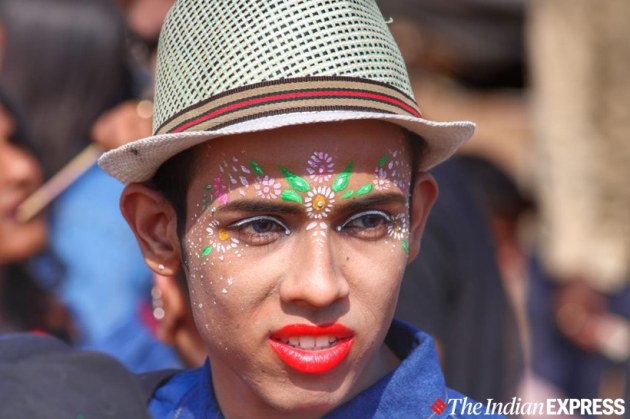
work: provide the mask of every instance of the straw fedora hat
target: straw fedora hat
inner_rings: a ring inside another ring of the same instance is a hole
[[[178,0],[170,11],[163,26],[159,41],[155,88],[153,135],[133,142],[106,153],[98,160],[101,167],[124,183],[147,181],[152,177],[161,164],[183,150],[217,137],[273,129],[290,125],[349,120],[376,119],[396,124],[424,138],[428,146],[420,165],[424,171],[448,158],[462,144],[472,136],[474,124],[470,122],[435,122],[423,118],[412,91],[403,59],[375,0]]]

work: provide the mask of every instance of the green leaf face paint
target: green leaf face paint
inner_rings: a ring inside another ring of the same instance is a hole
[[[355,195],[356,196],[361,196],[369,193],[372,192],[373,188],[373,186],[371,182],[360,187],[357,191]]]
[[[388,163],[389,159],[388,155],[384,154],[380,159],[378,163],[378,167],[383,167]]]
[[[300,204],[304,203],[303,202],[301,195],[296,192],[292,190],[283,190],[281,194],[281,199],[288,202],[295,202]]]
[[[281,166],[280,169],[290,186],[294,189],[301,192],[309,192],[310,186],[307,181],[295,174],[291,172],[286,168]]]
[[[264,175],[264,172],[260,166],[254,161],[251,161],[249,162],[250,166],[255,173],[259,175]]]
[[[354,194],[354,191],[352,190],[347,190],[342,196],[343,199],[347,199],[351,198]]]
[[[333,183],[332,188],[333,192],[339,192],[343,190],[347,187],[349,183],[349,179],[353,169],[353,162],[351,161],[341,174],[337,177]]]
[[[402,248],[406,255],[407,254],[409,253],[409,246],[407,240],[403,240],[402,243]]]
[[[206,246],[203,250],[201,255],[202,257],[206,257],[210,255],[212,252],[212,247],[210,246]]]

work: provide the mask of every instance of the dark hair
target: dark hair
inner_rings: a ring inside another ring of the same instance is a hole
[[[160,166],[156,173],[146,185],[161,193],[171,204],[176,214],[178,223],[177,226],[178,235],[183,238],[184,230],[184,221],[187,215],[186,210],[186,196],[192,175],[192,169],[195,164],[195,146],[176,155],[168,160]],[[403,128],[404,135],[411,152],[411,159],[410,163],[412,172],[411,185],[413,185],[422,158],[426,150],[427,145],[425,140],[420,136]]]
[[[500,217],[505,219],[516,220],[524,213],[534,209],[534,203],[531,198],[522,191],[510,176],[489,160],[481,156],[467,155],[462,155],[457,158],[470,181],[474,192],[480,199],[488,215]]]
[[[14,123],[13,131],[9,134],[8,139],[11,143],[23,149],[27,150],[30,154],[36,155],[36,148],[28,136],[28,133],[26,127],[25,120],[13,103],[9,100],[1,88],[0,90],[0,109],[4,109]]]
[[[62,324],[58,320],[58,316],[52,315],[54,311],[52,306],[55,302],[54,294],[36,280],[28,261],[19,261],[10,263],[0,263],[0,333],[36,330],[43,331],[68,341],[70,340],[71,331],[67,328],[68,324]],[[28,140],[22,121],[15,109],[0,90],[0,107],[4,109],[15,124],[14,130],[9,136],[10,142],[32,154],[34,149],[32,145]],[[46,280],[52,283],[58,281],[62,268],[52,253],[45,256],[41,255],[41,263],[45,264]]]
[[[90,129],[100,114],[131,95],[131,74],[127,65],[124,21],[111,0],[3,0],[0,4],[0,19],[6,35],[6,44],[0,81],[8,97],[28,120],[28,127],[47,177],[54,173],[90,142]]]

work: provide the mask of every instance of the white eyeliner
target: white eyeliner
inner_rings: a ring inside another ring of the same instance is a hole
[[[290,235],[291,231],[287,226],[275,217],[267,216],[257,216],[249,218],[232,224],[229,226],[239,228],[245,226],[245,225],[254,223],[254,222],[263,220],[266,221],[270,221],[278,224],[285,229],[285,235]]]
[[[341,232],[344,227],[351,222],[357,219],[367,215],[376,215],[383,216],[388,224],[392,222],[392,217],[386,213],[382,211],[374,210],[370,210],[353,215],[340,226],[338,226],[335,228],[337,232]]]

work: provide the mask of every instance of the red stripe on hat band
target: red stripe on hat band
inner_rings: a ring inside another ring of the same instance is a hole
[[[401,108],[413,115],[420,118],[421,116],[419,112],[402,101],[380,94],[369,92],[364,92],[353,90],[323,90],[321,91],[307,91],[286,93],[254,98],[226,105],[182,124],[173,129],[171,133],[178,133],[225,113],[247,107],[273,102],[309,98],[307,99],[320,98],[336,98],[340,97],[370,99],[388,103]]]

